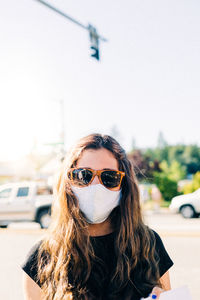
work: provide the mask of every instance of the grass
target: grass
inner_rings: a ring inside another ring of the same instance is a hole
[[[162,200],[161,205],[161,207],[168,208],[171,202],[172,201],[168,201]]]

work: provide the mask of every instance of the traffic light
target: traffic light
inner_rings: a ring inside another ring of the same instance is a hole
[[[98,60],[100,60],[99,49],[99,35],[97,34],[97,30],[93,26],[89,24],[88,26],[90,38],[91,43],[91,47],[90,48],[92,51],[91,57],[93,57]]]
[[[93,46],[90,47],[93,52],[91,55],[91,57],[93,57],[97,59],[97,60],[101,59],[99,57],[99,49]]]

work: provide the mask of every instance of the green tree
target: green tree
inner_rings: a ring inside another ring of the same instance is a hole
[[[149,148],[144,150],[144,155],[148,156],[150,161],[159,160],[157,161],[162,162],[163,160],[167,161],[168,165],[172,165],[173,161],[177,161],[181,166],[185,167],[186,174],[194,174],[198,171],[200,171],[200,148],[196,145],[187,145],[180,144],[171,146],[167,145],[162,147],[153,148]]]
[[[200,171],[200,148],[196,145],[187,145],[183,154],[183,159],[185,164],[187,168],[187,173],[194,174],[198,171]]]
[[[181,165],[180,163],[175,160],[173,161],[172,162],[170,166],[165,160],[160,163],[160,168],[165,175],[170,179],[177,182],[180,180],[185,178],[186,174],[186,167]]]

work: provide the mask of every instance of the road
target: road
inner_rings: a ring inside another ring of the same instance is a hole
[[[144,216],[145,222],[153,229],[159,233],[170,256],[174,262],[174,266],[170,270],[172,288],[181,287],[179,286],[187,285],[191,292],[193,300],[200,300],[200,291],[199,287],[200,281],[200,261],[199,257],[200,249],[200,219],[185,220],[180,216],[173,215],[163,212],[156,214],[152,212],[146,212]],[[1,247],[0,266],[1,266],[0,279],[1,284],[0,289],[0,300],[23,300],[22,285],[22,271],[20,267],[29,250],[36,241],[42,238],[45,233],[45,230],[38,229],[37,224],[13,224],[7,229],[0,229],[0,243]]]

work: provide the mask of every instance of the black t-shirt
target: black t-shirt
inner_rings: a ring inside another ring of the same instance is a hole
[[[94,249],[95,255],[103,261],[105,266],[103,275],[100,280],[103,280],[104,292],[105,296],[101,297],[97,295],[103,291],[98,291],[98,289],[92,281],[88,283],[91,291],[94,295],[96,294],[97,299],[106,299],[106,290],[109,285],[110,273],[111,275],[116,266],[116,258],[114,254],[114,244],[115,232],[102,236],[90,237],[91,242]],[[37,279],[37,255],[39,247],[42,241],[39,241],[31,248],[24,262],[21,266],[24,271],[40,286],[40,285]],[[156,240],[156,251],[159,257],[159,268],[160,278],[173,264],[173,262],[169,256],[167,252],[159,235],[153,230]],[[126,297],[123,291],[119,294],[116,299],[127,299],[138,300],[142,297],[147,297],[151,290],[147,290],[141,293],[140,285],[141,287],[142,283],[137,281],[137,268],[134,274],[134,278],[133,282],[136,283],[130,286],[133,290],[131,298]],[[139,267],[142,268],[142,266]]]

